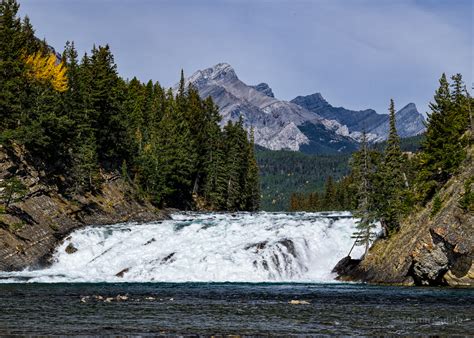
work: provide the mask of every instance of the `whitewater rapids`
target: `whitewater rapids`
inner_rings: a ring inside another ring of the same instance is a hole
[[[14,272],[0,272],[0,282],[151,282],[333,282],[335,275],[330,271],[340,259],[347,255],[354,242],[351,236],[355,228],[355,220],[348,212],[326,213],[258,213],[180,213],[172,215],[172,220],[159,221],[144,224],[126,223],[103,226],[92,226],[75,231],[57,248],[53,256],[53,265],[43,269]],[[351,254],[353,258],[360,257],[363,251],[362,247],[356,247]]]

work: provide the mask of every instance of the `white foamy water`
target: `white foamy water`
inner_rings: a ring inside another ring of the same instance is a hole
[[[340,259],[347,255],[354,241],[351,237],[356,222],[349,213],[262,213],[219,213],[197,214],[190,213],[174,214],[171,220],[141,224],[127,223],[104,226],[89,227],[75,231],[55,250],[52,266],[39,270],[27,270],[19,272],[0,272],[0,282],[26,281],[31,282],[218,282],[327,282],[335,280],[331,270]],[[356,247],[351,256],[360,257],[364,248]],[[65,252],[68,246],[78,249],[73,253]]]

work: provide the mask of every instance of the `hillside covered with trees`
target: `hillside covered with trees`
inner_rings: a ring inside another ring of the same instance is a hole
[[[327,157],[317,156],[311,157],[315,163],[305,170],[308,175],[304,177],[305,189],[294,189],[299,186],[295,184],[288,184],[290,192],[285,208],[291,211],[310,211],[343,210],[355,210],[357,203],[357,190],[354,177],[355,171],[351,169],[351,165],[357,156],[342,155]],[[410,157],[412,152],[418,152],[425,137],[423,133],[422,135],[400,139],[400,150]],[[361,148],[366,147],[380,156],[387,146],[387,141],[371,144],[362,141]],[[266,180],[265,173],[266,167],[262,165],[262,189],[265,189],[264,184]],[[262,201],[265,206],[265,194]],[[327,161],[327,159],[333,159],[333,161]]]
[[[474,124],[472,110],[473,101],[459,73],[451,77],[451,83],[443,73],[430,108],[431,112],[428,118],[427,131],[419,152],[415,154],[404,154],[401,150],[393,115],[393,100],[390,105],[391,119],[390,136],[383,152],[371,149],[364,142],[351,161],[355,190],[355,215],[361,218],[355,236],[357,244],[366,246],[366,253],[361,262],[346,257],[335,267],[342,279],[389,283],[432,285],[456,285],[473,286],[474,274],[472,260],[472,235],[474,220],[474,161],[473,156]],[[375,221],[380,221],[384,233],[369,251],[369,244],[375,237]]]
[[[350,173],[336,181],[329,177],[322,190],[308,193],[292,193],[289,208],[294,211],[350,210],[362,218],[359,228],[364,228],[366,239],[373,238],[372,230],[376,221],[381,221],[386,237],[398,231],[402,219],[415,209],[433,200],[435,213],[442,207],[437,193],[441,188],[456,172],[466,157],[466,149],[472,140],[472,117],[471,106],[473,100],[470,96],[459,74],[453,75],[449,84],[447,77],[443,74],[440,80],[440,85],[430,106],[431,112],[428,118],[426,134],[400,141],[395,124],[395,108],[393,99],[390,103],[390,133],[387,141],[376,144],[368,144],[364,136],[359,149],[349,160]],[[466,183],[466,196],[469,196],[471,180]]]
[[[22,20],[17,16],[19,5],[15,0],[1,0],[0,10],[0,143],[7,148],[17,145],[23,146],[52,183],[56,184],[64,195],[92,193],[100,190],[104,172],[117,172],[137,190],[139,198],[148,200],[158,206],[174,207],[186,209],[195,208],[210,210],[258,210],[260,197],[258,170],[254,152],[253,137],[243,128],[242,121],[235,123],[230,122],[221,130],[218,124],[220,120],[217,107],[210,98],[203,100],[192,86],[185,89],[183,73],[177,94],[155,82],[142,83],[136,77],[131,80],[120,78],[110,46],[94,46],[91,52],[79,57],[73,42],[67,42],[61,57],[57,56],[45,41],[38,40],[27,16]],[[4,179],[3,186],[12,186],[12,182]]]
[[[369,237],[370,229],[376,220],[380,220],[386,237],[399,231],[401,222],[407,215],[418,207],[433,201],[433,216],[437,213],[441,207],[438,192],[458,171],[467,156],[467,149],[472,142],[472,117],[471,106],[473,102],[459,74],[453,75],[449,84],[447,77],[443,74],[440,80],[440,85],[435,94],[427,124],[427,131],[418,153],[414,154],[402,152],[395,124],[395,110],[393,99],[389,108],[391,120],[389,137],[383,152],[368,147],[367,143],[363,142],[361,148],[351,159],[352,174],[356,191],[356,214],[362,218],[359,227],[363,229],[365,236]],[[467,200],[464,207],[467,213],[472,211],[471,180],[467,180],[465,196]]]
[[[325,182],[329,176],[336,180],[348,174],[349,170],[348,161],[350,156],[345,154],[337,155],[310,155],[299,152],[289,151],[272,151],[258,147],[256,154],[260,170],[260,174],[262,197],[262,209],[268,211],[280,211],[289,209],[291,194],[297,194],[300,196],[315,192],[321,191],[324,187]],[[300,210],[312,210],[310,209],[297,209]]]
[[[356,245],[365,246],[365,254],[361,263],[346,256],[334,269],[344,279],[391,283],[409,283],[436,285],[444,284],[455,285],[472,285],[472,225],[474,221],[474,184],[472,151],[474,130],[472,107],[473,101],[459,74],[452,75],[450,83],[444,73],[439,80],[439,87],[430,106],[431,112],[428,117],[426,133],[422,136],[403,141],[399,138],[395,123],[395,106],[392,99],[389,106],[390,120],[390,131],[388,140],[380,144],[369,145],[364,134],[359,150],[349,159],[350,173],[336,182],[328,178],[322,192],[312,192],[307,194],[295,193],[291,196],[290,211],[352,210],[359,220],[353,237]],[[377,235],[377,222],[382,225],[382,235]],[[370,252],[369,246],[378,238]]]

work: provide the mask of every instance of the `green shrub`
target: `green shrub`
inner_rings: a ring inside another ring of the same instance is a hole
[[[14,232],[21,229],[24,225],[24,223],[22,222],[17,222],[19,223],[14,223],[9,225],[9,228],[10,232]]]
[[[442,203],[440,198],[437,194],[433,200],[432,210],[431,213],[431,217],[435,216],[440,210],[442,206]]]
[[[467,212],[473,212],[474,210],[474,191],[472,191],[472,185],[474,182],[474,177],[469,178],[464,184],[464,193],[461,198],[460,197],[459,204],[460,208]]]

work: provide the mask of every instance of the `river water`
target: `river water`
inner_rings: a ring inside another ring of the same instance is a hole
[[[468,334],[474,332],[474,292],[466,289],[389,287],[335,282],[331,268],[350,251],[355,220],[347,213],[270,213],[204,214],[182,213],[173,215],[173,220],[143,224],[127,223],[81,229],[71,234],[55,251],[52,266],[9,273],[0,271],[0,334],[78,334],[85,335],[108,334],[120,335],[173,334],[230,334],[251,335],[274,334],[330,334],[353,335],[406,334]],[[363,248],[356,248],[353,256],[361,255]]]

